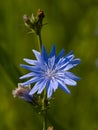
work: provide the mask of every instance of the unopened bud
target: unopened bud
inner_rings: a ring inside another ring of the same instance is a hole
[[[38,36],[40,34],[43,24],[43,18],[45,17],[44,12],[40,9],[38,9],[37,14],[35,17],[32,13],[31,17],[30,17],[26,15],[23,16],[24,21],[26,26],[31,30],[33,31],[31,32],[35,32]]]
[[[33,98],[33,97],[29,95],[30,90],[31,90],[30,86],[28,86],[25,88],[23,87],[21,83],[18,84],[18,88],[16,88],[16,89],[12,91],[13,96],[16,97],[23,99],[28,102],[32,102]]]

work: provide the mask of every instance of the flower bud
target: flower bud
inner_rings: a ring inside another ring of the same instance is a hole
[[[31,17],[30,17],[26,15],[23,16],[24,21],[26,26],[33,32],[35,32],[38,36],[40,34],[43,24],[43,18],[45,17],[44,12],[40,9],[39,8],[37,14],[35,17],[32,13]]]
[[[23,99],[28,102],[31,103],[32,103],[33,99],[33,97],[29,95],[30,90],[31,90],[30,86],[27,86],[25,89],[21,84],[20,82],[18,85],[18,89],[17,87],[16,89],[12,91],[13,96],[16,97]]]

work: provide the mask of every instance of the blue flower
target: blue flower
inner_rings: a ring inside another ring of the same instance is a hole
[[[32,71],[31,72],[19,78],[21,79],[30,78],[29,80],[21,84],[25,87],[27,85],[35,83],[34,87],[33,87],[29,93],[29,95],[32,95],[37,92],[37,94],[41,94],[45,88],[46,86],[47,94],[47,98],[51,98],[53,91],[54,93],[59,86],[63,91],[64,91],[69,94],[70,94],[70,90],[67,87],[67,85],[74,86],[78,85],[76,81],[80,79],[80,78],[75,75],[71,72],[69,72],[69,70],[76,66],[80,63],[80,59],[75,59],[75,56],[74,56],[72,51],[68,53],[68,54],[64,56],[64,49],[62,49],[60,53],[57,56],[56,53],[56,49],[54,45],[51,50],[49,55],[48,55],[44,46],[42,46],[42,51],[41,53],[35,50],[32,50],[36,58],[36,60],[28,59],[25,58],[24,61],[30,65],[27,65],[21,64],[21,68],[22,67],[30,71]]]

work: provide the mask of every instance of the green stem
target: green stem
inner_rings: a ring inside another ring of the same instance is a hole
[[[38,34],[37,33],[38,45],[39,51],[41,51],[42,45],[42,43],[41,32]]]
[[[46,89],[45,87],[43,95],[42,104],[43,116],[43,130],[47,130],[47,114],[46,101],[47,98],[46,95],[47,97],[46,93]]]
[[[44,90],[43,96],[42,103],[43,117],[43,130],[47,130],[47,113],[46,102],[47,96],[46,91],[46,87]],[[38,43],[39,50],[41,53],[42,49],[41,51],[42,45],[41,32],[37,35]]]
[[[48,109],[44,110],[43,123],[43,130],[47,130],[47,110]]]
[[[47,114],[46,101],[47,97],[46,92],[46,88],[44,89],[43,100],[42,104],[43,114],[43,130],[47,130]]]

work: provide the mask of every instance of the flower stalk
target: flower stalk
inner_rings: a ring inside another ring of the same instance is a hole
[[[42,111],[43,117],[42,115],[43,121],[43,130],[47,130],[47,99],[46,88],[44,88],[42,100]],[[42,40],[41,33],[41,29],[39,27],[38,31],[39,29],[38,33],[35,34],[37,34],[38,44],[39,50],[41,53],[42,49]]]
[[[46,89],[45,87],[43,94],[44,92],[43,97],[43,99],[42,102],[43,100],[42,104],[43,116],[43,130],[47,130],[47,100]]]
[[[40,52],[41,52],[42,44],[41,31],[38,35],[37,33],[38,46]]]
[[[42,101],[42,108],[43,114],[42,112],[43,116],[43,130],[47,130],[47,104],[46,103],[47,99],[46,88],[44,88],[43,96]],[[42,43],[41,32],[37,35],[38,41],[38,42],[39,51],[43,51],[41,50],[42,46]]]
[[[43,113],[44,113],[43,120],[43,130],[47,130],[47,109],[45,109]]]

